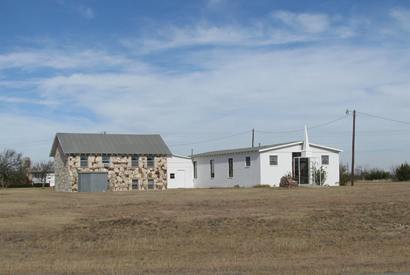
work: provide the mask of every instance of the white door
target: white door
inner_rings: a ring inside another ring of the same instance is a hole
[[[176,187],[177,186],[179,188],[186,188],[185,171],[186,170],[177,170],[175,174]]]

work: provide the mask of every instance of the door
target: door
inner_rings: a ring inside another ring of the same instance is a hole
[[[294,165],[294,179],[300,184],[309,184],[309,158],[305,158],[299,157],[301,158],[295,158],[293,159]]]
[[[293,179],[298,181],[299,161],[299,159],[297,158],[301,157],[301,152],[293,152],[292,155],[292,175]]]
[[[300,158],[300,184],[309,184],[309,158]]]
[[[185,175],[185,170],[177,170],[175,174],[175,177],[176,185],[181,188],[186,188]]]
[[[78,191],[81,192],[105,192],[107,189],[108,181],[107,177],[107,173],[79,173],[78,186]]]

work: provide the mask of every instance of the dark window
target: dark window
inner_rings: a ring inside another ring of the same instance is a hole
[[[132,182],[132,190],[139,190],[139,183],[138,179],[133,179]]]
[[[170,179],[175,179],[175,174],[174,173],[170,173]]]
[[[86,155],[81,155],[80,158],[80,167],[88,167],[88,156]]]
[[[147,159],[147,167],[151,168],[154,167],[154,163],[155,157],[153,156],[148,156]]]
[[[249,156],[248,155],[245,159],[245,165],[246,167],[250,167],[251,165],[251,157]]]
[[[276,155],[270,155],[269,158],[270,165],[278,165],[278,156]]]
[[[154,180],[148,180],[148,189],[154,189],[154,184],[155,186],[154,181]]]
[[[214,160],[210,160],[210,174],[211,178],[214,178],[215,177],[214,168]]]
[[[102,157],[102,161],[103,165],[108,164],[110,164],[110,156],[106,154],[103,154]]]
[[[329,165],[329,155],[322,155],[321,158],[322,165]]]
[[[197,177],[197,162],[195,161],[193,162],[193,166],[194,172],[193,170],[195,180]]]
[[[139,165],[139,156],[137,155],[132,155],[131,160],[131,166],[134,167],[138,167]]]
[[[230,178],[234,177],[233,176],[233,158],[229,158],[228,161],[228,173]]]

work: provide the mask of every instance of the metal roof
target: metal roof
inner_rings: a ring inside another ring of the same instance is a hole
[[[193,155],[193,157],[202,157],[220,155],[231,154],[242,153],[255,152],[259,152],[260,150],[267,149],[273,147],[283,146],[296,143],[298,141],[295,141],[291,142],[282,143],[267,145],[251,147],[240,148],[224,150],[212,151]]]
[[[167,155],[171,155],[171,152],[160,135],[146,135],[124,134],[93,134],[71,133],[57,133],[55,137],[51,151],[49,156],[54,156],[56,152],[59,143],[64,154],[144,154]]]

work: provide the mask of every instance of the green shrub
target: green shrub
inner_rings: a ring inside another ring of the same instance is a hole
[[[400,166],[395,169],[395,179],[399,181],[409,181],[410,179],[410,166],[407,162],[400,165]]]
[[[374,169],[367,171],[363,171],[362,176],[363,176],[365,180],[376,180],[389,179],[391,178],[391,174],[389,172],[379,169]]]
[[[340,165],[339,170],[339,184],[342,186],[346,186],[350,179],[350,174],[347,165]]]

